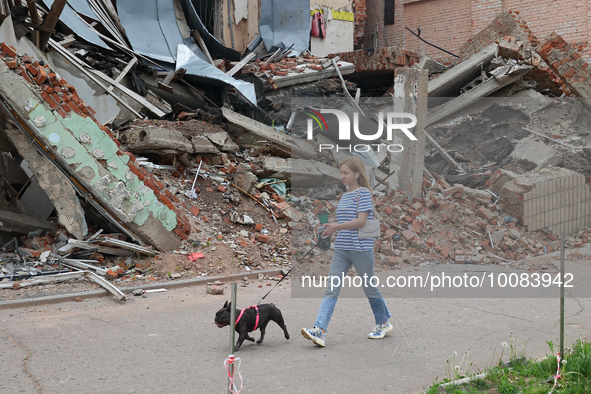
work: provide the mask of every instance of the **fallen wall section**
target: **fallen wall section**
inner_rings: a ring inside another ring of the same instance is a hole
[[[502,189],[500,195],[500,203],[503,211],[516,218],[519,223],[526,226],[528,231],[544,230],[558,236],[563,229],[566,234],[572,234],[583,228],[591,225],[591,196],[590,187],[585,182],[585,177],[570,170],[562,168],[554,167],[526,174],[506,184]]]
[[[460,49],[460,58],[464,59],[477,53],[492,43],[498,43],[504,36],[512,36],[517,40],[534,46],[538,44],[538,40],[533,34],[523,19],[519,16],[519,12],[513,12],[509,10],[504,10],[482,30],[464,43]]]
[[[16,54],[13,48],[2,43],[4,62],[0,62],[0,92],[13,116],[17,117],[20,124],[19,129],[27,139],[38,141],[40,148],[46,151],[56,166],[73,181],[79,193],[86,194],[104,216],[114,224],[136,238],[161,250],[166,251],[178,248],[180,242],[172,233],[180,237],[190,231],[190,227],[178,212],[157,180],[136,164],[133,156],[119,149],[119,143],[109,130],[96,121],[93,115],[94,111],[80,100],[74,88],[61,79],[47,66],[29,62]]]

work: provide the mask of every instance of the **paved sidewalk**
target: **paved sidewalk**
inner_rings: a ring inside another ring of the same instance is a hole
[[[374,324],[367,300],[363,298],[340,298],[329,328],[326,348],[318,348],[299,334],[300,329],[313,324],[321,299],[292,298],[290,287],[281,285],[265,300],[276,304],[282,310],[291,339],[286,342],[279,327],[270,322],[263,345],[245,342],[237,354],[242,360],[241,372],[244,379],[244,393],[358,393],[421,393],[431,384],[434,375],[445,378],[446,362],[457,351],[456,364],[468,348],[474,372],[495,362],[493,347],[500,351],[502,342],[509,342],[511,334],[519,347],[527,340],[527,357],[542,357],[549,351],[546,341],[553,340],[556,344],[559,333],[559,299],[414,299],[390,298],[386,300],[393,316],[394,331],[383,340],[369,340],[366,336]],[[4,376],[0,383],[0,391],[35,393],[225,393],[226,378],[223,362],[228,354],[229,328],[216,328],[213,322],[215,313],[229,296],[206,295],[204,286],[193,286],[150,295],[146,298],[134,297],[122,305],[108,297],[50,305],[0,310],[0,346],[3,350],[0,366]],[[590,299],[566,299],[566,329],[568,343],[588,334],[591,324]],[[238,290],[238,305],[243,307],[256,303],[270,287],[249,286]],[[569,264],[576,275],[590,276],[591,260],[581,260]]]

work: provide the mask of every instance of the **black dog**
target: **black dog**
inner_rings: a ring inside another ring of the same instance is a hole
[[[237,351],[245,339],[254,342],[254,338],[250,337],[248,333],[260,328],[261,335],[256,344],[261,344],[263,341],[266,327],[269,321],[273,320],[283,329],[286,339],[290,338],[289,334],[286,328],[281,311],[273,304],[264,304],[251,307],[242,310],[236,310],[236,324],[235,328],[239,335],[234,351]],[[215,323],[219,328],[224,327],[230,324],[231,303],[226,302],[221,310],[217,312],[215,318]]]

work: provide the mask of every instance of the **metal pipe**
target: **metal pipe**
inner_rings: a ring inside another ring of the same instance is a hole
[[[231,14],[232,10],[231,11],[232,0],[228,0],[228,13],[229,23],[231,38],[232,49],[235,49],[234,41],[233,28],[233,23]]]
[[[565,322],[564,313],[564,282],[565,260],[565,234],[564,230],[561,230],[561,252],[560,275],[560,337],[560,355],[561,359],[565,357],[564,352],[564,320]]]

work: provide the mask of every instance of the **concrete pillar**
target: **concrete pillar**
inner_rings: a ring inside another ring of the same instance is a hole
[[[390,171],[396,170],[397,174],[390,178],[389,189],[397,189],[403,191],[408,198],[420,197],[423,174],[425,142],[425,135],[424,130],[427,118],[428,74],[427,70],[420,70],[408,68],[397,68],[395,72],[394,85],[394,112],[401,112],[413,114],[417,117],[417,124],[411,130],[418,140],[412,141],[400,131],[396,131],[393,142],[400,144],[404,147],[403,151],[398,153],[390,153]],[[404,119],[405,123],[409,123],[409,119]]]

